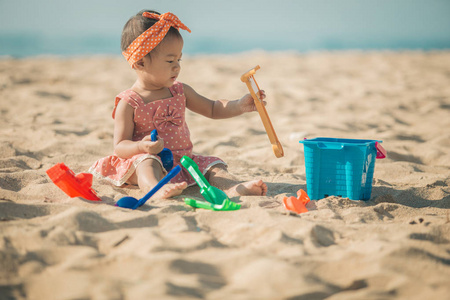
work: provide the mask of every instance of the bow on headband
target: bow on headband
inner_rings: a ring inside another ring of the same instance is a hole
[[[177,16],[169,12],[159,15],[154,13],[144,12],[143,15],[145,17],[155,19],[160,21],[157,22],[135,39],[126,50],[122,53],[131,66],[146,55],[152,50],[160,43],[167,33],[172,26],[178,30],[180,28],[191,32],[191,30],[180,21]]]

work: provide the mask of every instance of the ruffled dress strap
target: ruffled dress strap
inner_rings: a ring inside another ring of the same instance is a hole
[[[112,117],[114,120],[115,116],[115,112],[118,104],[121,100],[125,100],[124,101],[135,109],[139,107],[143,104],[143,101],[139,94],[138,94],[134,91],[130,89],[129,89],[122,92],[116,96],[115,101],[114,108],[112,113]]]
[[[183,95],[184,93],[183,83],[176,81],[169,89],[170,91],[174,97]]]

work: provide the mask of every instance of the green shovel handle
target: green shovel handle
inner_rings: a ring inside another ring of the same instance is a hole
[[[210,186],[209,182],[206,179],[200,171],[197,164],[190,158],[186,156],[183,156],[180,161],[180,162],[188,171],[197,183],[198,184],[200,188],[207,190]]]

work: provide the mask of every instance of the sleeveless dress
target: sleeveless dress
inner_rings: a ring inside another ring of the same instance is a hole
[[[186,98],[184,94],[183,85],[181,82],[175,82],[169,89],[173,97],[157,100],[145,104],[140,95],[130,89],[119,94],[115,99],[115,106],[113,112],[113,119],[115,116],[115,111],[119,101],[124,101],[134,108],[134,130],[132,140],[138,141],[149,135],[153,129],[157,129],[159,136],[164,139],[164,147],[168,148],[172,151],[174,158],[174,166],[179,165],[181,157],[185,155],[191,158],[199,167],[200,171],[204,174],[213,166],[217,164],[227,164],[218,157],[196,155],[192,153],[193,145],[190,139],[190,132],[185,121]],[[162,163],[159,156],[143,153],[127,159],[121,158],[115,154],[102,158],[97,161],[90,167],[89,171],[97,178],[106,180],[117,186],[123,186],[134,172],[139,164],[146,159],[153,159],[158,161],[162,168]],[[171,183],[177,183],[185,181],[190,185],[195,184],[195,181],[183,166],[182,171],[175,177],[171,181]]]

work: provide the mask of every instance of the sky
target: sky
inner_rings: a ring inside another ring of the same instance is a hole
[[[258,0],[228,0],[224,1],[206,0],[174,0],[156,1],[79,0],[75,1],[47,0],[0,0],[0,55],[28,55],[57,52],[56,54],[111,53],[120,53],[120,36],[123,26],[128,19],[142,9],[153,9],[162,12],[172,11],[192,30],[191,34],[183,32],[185,39],[185,53],[228,53],[262,49],[270,51],[290,50],[305,51],[359,49],[450,49],[450,0],[314,0],[280,0],[276,1]]]

